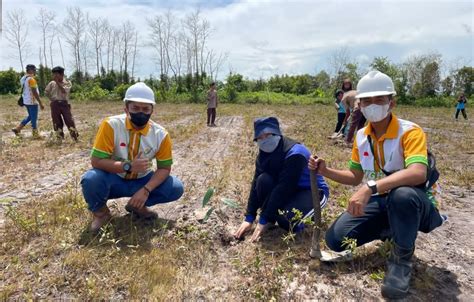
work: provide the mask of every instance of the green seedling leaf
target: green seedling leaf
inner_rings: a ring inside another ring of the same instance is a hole
[[[236,203],[237,202],[233,200],[228,198],[222,198],[222,202],[226,205],[232,208],[236,209],[240,208],[240,205]]]
[[[203,222],[206,222],[214,210],[216,208],[212,207],[206,212],[205,218],[204,216]]]
[[[214,187],[213,189],[212,187],[208,189],[204,196],[202,203],[202,207],[205,207],[207,205],[214,193]]]

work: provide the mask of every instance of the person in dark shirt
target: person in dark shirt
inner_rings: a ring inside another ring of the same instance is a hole
[[[255,172],[251,187],[247,208],[244,220],[234,235],[237,239],[241,239],[251,229],[257,215],[257,211],[260,210],[260,217],[251,239],[252,242],[258,241],[269,225],[277,222],[280,227],[297,232],[302,230],[305,225],[301,222],[290,222],[294,214],[293,209],[301,211],[304,219],[313,215],[313,207],[309,171],[307,165],[311,152],[302,144],[282,135],[277,118],[273,117],[265,117],[254,120],[254,140],[260,149],[255,164]],[[317,180],[320,191],[321,207],[325,207],[329,194],[329,189],[323,177],[318,175]]]

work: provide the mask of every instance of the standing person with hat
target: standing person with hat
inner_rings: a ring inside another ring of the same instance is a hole
[[[97,133],[91,154],[91,164],[93,168],[83,175],[81,182],[84,197],[94,217],[89,230],[96,232],[112,218],[106,200],[124,197],[131,197],[124,209],[144,219],[155,219],[158,215],[148,208],[154,205],[169,202],[179,199],[183,193],[183,184],[177,177],[170,175],[172,163],[172,143],[169,133],[160,125],[150,120],[155,104],[154,91],[142,82],[138,82],[127,89],[124,100],[125,104],[124,110],[125,114],[109,117],[103,120]],[[152,162],[156,162],[156,170],[152,169]]]
[[[207,97],[207,126],[214,127],[216,127],[215,121],[216,115],[216,109],[218,105],[218,97],[216,89],[216,83],[214,82],[210,84],[210,86]]]
[[[36,67],[32,64],[28,64],[26,67],[26,74],[20,79],[20,83],[22,88],[22,93],[23,101],[24,105],[28,112],[28,116],[22,120],[20,124],[16,127],[12,129],[13,133],[18,136],[23,128],[30,122],[32,126],[32,134],[33,138],[40,138],[39,132],[37,127],[38,111],[38,104],[42,111],[44,106],[40,98],[39,93],[38,85],[34,77],[36,73]]]
[[[257,225],[251,238],[252,242],[258,241],[269,225],[277,222],[280,227],[286,230],[301,231],[304,227],[304,223],[291,221],[294,214],[293,209],[301,211],[303,218],[312,217],[314,213],[312,200],[309,170],[307,166],[310,152],[304,145],[282,135],[278,120],[274,117],[265,117],[254,120],[254,140],[260,149],[256,160],[254,177],[252,181],[246,214],[243,222],[234,235],[237,239],[242,239],[246,232],[250,231],[257,215],[257,211],[261,210]],[[329,189],[322,176],[318,175],[317,179],[321,200],[321,208],[326,205],[329,194]],[[281,215],[280,210],[287,213]]]
[[[443,220],[437,209],[438,205],[434,197],[433,189],[427,185],[428,166],[427,143],[426,136],[421,127],[411,122],[397,118],[392,112],[395,105],[395,92],[393,83],[390,77],[378,71],[371,71],[358,82],[356,97],[360,99],[360,110],[370,123],[358,131],[353,146],[349,170],[339,170],[327,167],[324,160],[315,156],[309,160],[309,168],[324,176],[342,184],[357,186],[365,179],[366,183],[357,190],[349,200],[347,211],[340,215],[326,232],[326,245],[336,252],[344,251],[344,238],[354,239],[359,246],[377,239],[384,240],[392,237],[393,243],[382,287],[382,296],[392,299],[403,298],[408,294],[415,243],[418,231],[428,233],[442,224]],[[429,183],[435,181],[429,178]]]
[[[64,77],[64,68],[60,66],[57,66],[52,69],[53,79],[45,88],[45,95],[50,99],[51,115],[53,124],[53,128],[56,134],[59,138],[64,139],[63,125],[65,123],[72,138],[77,142],[79,134],[76,128],[74,120],[71,111],[71,106],[69,103],[70,91],[72,86],[71,82],[66,80]]]

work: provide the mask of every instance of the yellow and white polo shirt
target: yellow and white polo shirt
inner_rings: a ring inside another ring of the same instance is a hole
[[[406,168],[410,165],[416,163],[420,163],[428,166],[427,151],[427,142],[425,134],[421,127],[412,122],[398,118],[392,113],[392,118],[388,126],[386,133],[377,139],[370,123],[365,127],[359,130],[354,141],[351,159],[348,165],[350,169],[363,171],[366,181],[384,178],[385,174],[382,172],[381,167],[388,172],[394,172]],[[370,135],[372,141],[373,153],[367,138]],[[432,192],[429,196],[432,202],[437,205]]]
[[[23,92],[22,97],[23,95],[23,101],[25,105],[33,105],[37,103],[36,99],[35,99],[31,90],[32,89],[36,89],[39,95],[39,90],[37,82],[33,76],[28,74],[23,76],[20,80],[20,82],[23,88]]]
[[[129,174],[123,173],[118,174],[123,178],[132,179],[140,178],[152,172],[152,160],[155,159],[158,168],[167,168],[172,166],[172,142],[168,133],[162,126],[150,120],[144,128],[139,130],[134,129],[126,114],[109,117],[103,120],[100,125],[96,136],[91,155],[98,158],[110,158],[120,161],[132,161],[142,152],[142,158],[149,158],[150,164],[148,171],[141,173],[131,173]]]

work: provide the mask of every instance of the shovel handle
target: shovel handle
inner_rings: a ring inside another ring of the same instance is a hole
[[[313,205],[314,211],[314,225],[312,238],[312,242],[310,254],[311,258],[321,258],[321,252],[319,242],[320,242],[321,220],[321,210],[319,190],[317,179],[316,171],[310,169],[310,178],[312,198]]]

